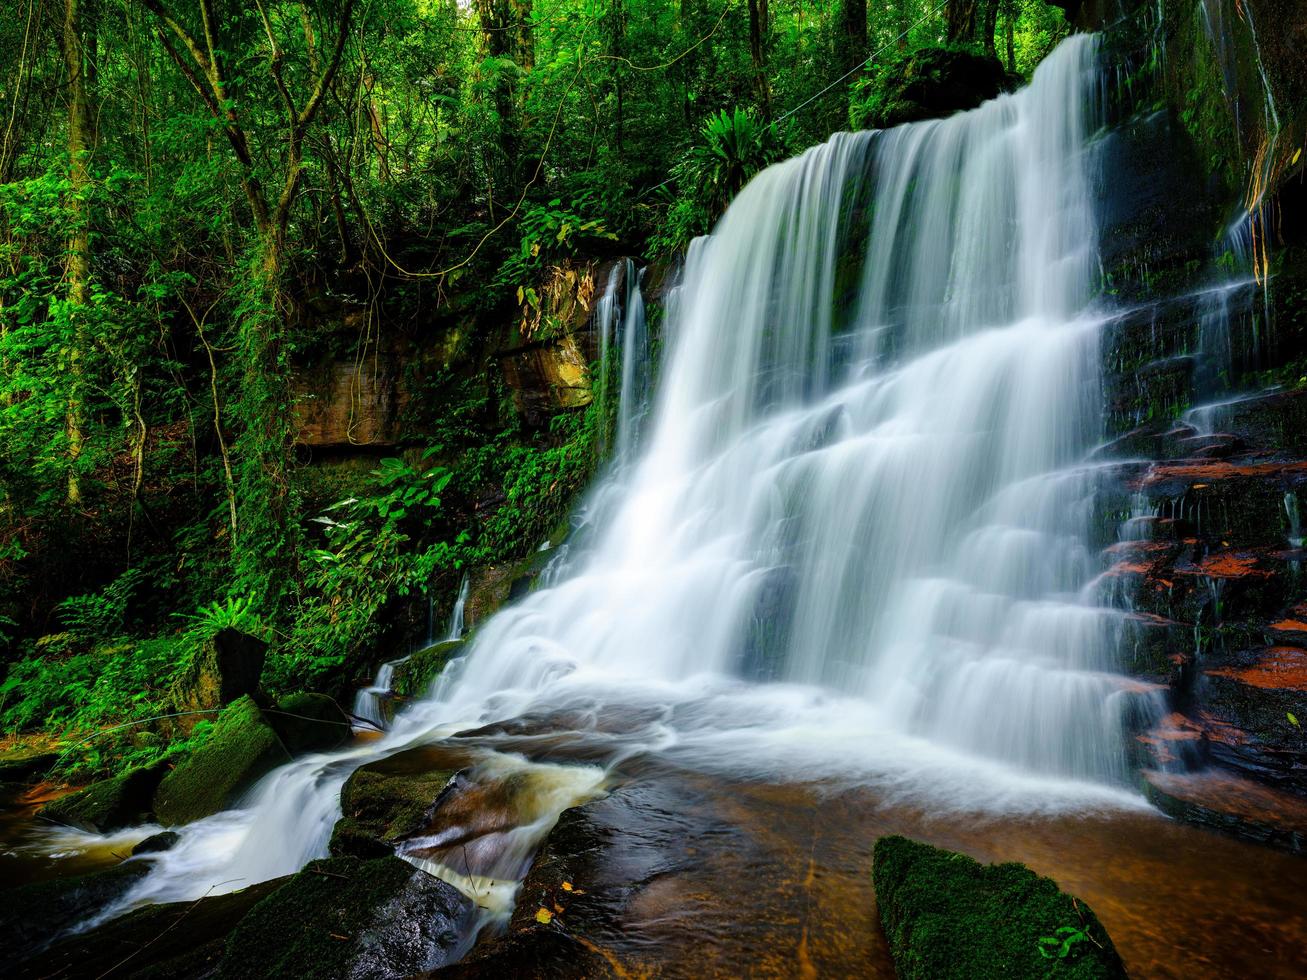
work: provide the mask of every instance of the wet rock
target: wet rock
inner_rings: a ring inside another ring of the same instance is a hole
[[[146,862],[128,861],[109,869],[72,877],[60,878],[22,885],[5,893],[0,909],[0,932],[6,940],[0,947],[0,968],[8,967],[33,954],[57,938],[60,934],[121,897],[150,869]]]
[[[147,854],[159,853],[172,849],[180,839],[180,834],[173,831],[164,831],[146,838],[135,846],[132,850],[132,856]]]
[[[397,843],[422,831],[426,826],[438,800],[455,774],[455,770],[423,767],[423,756],[419,753],[405,753],[362,767],[354,772],[343,786],[341,794],[342,817],[337,823],[329,844],[330,853],[337,856],[377,857],[391,854]]]
[[[257,884],[239,891],[189,902],[145,906],[88,932],[63,938],[39,955],[23,963],[14,975],[19,978],[130,976],[139,980],[187,980],[212,977],[223,955],[227,936],[251,908],[290,880],[283,878]]]
[[[900,980],[940,980],[985,977],[1038,977],[1125,978],[1123,963],[1092,909],[1019,863],[982,865],[969,857],[895,835],[878,840],[874,849],[873,876],[881,920]]]
[[[37,750],[14,750],[0,755],[0,783],[29,783],[39,781],[58,762],[59,753]]]
[[[450,661],[461,654],[465,643],[461,640],[447,640],[422,649],[395,666],[391,687],[395,694],[409,698],[417,698],[425,695],[433,682],[444,670]]]
[[[465,947],[473,912],[473,903],[450,885],[394,857],[367,860],[351,857],[316,860],[248,912],[229,937],[218,976],[227,980],[292,977],[347,977],[353,980],[387,980],[437,968],[455,958]]]
[[[98,833],[104,833],[120,828],[149,822],[153,813],[153,796],[167,772],[167,763],[157,763],[151,766],[134,769],[48,803],[41,809],[41,816],[52,821]]]
[[[243,697],[257,694],[268,645],[259,638],[227,627],[200,645],[172,689],[172,699],[179,711],[202,711],[224,707]],[[182,727],[193,727],[194,721]]]
[[[324,694],[310,693],[298,693],[282,700],[272,709],[265,712],[265,718],[292,755],[329,751],[340,746],[351,736],[351,722],[334,699]]]
[[[231,704],[218,716],[208,740],[163,779],[154,797],[154,810],[160,823],[166,826],[187,823],[226,808],[257,779],[276,766],[289,760],[291,756],[252,699],[246,696]]]
[[[1307,803],[1301,796],[1273,789],[1252,780],[1216,771],[1196,773],[1170,773],[1147,770],[1144,774],[1144,790],[1150,802],[1172,817],[1296,854],[1307,854]]]

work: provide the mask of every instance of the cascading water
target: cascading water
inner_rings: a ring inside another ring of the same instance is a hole
[[[371,686],[358,690],[353,707],[353,715],[378,728],[384,728],[387,721],[387,705],[393,696],[392,688],[396,668],[408,660],[412,654],[383,663],[379,668]],[[430,647],[440,642],[447,642],[461,639],[464,628],[464,611],[470,588],[470,580],[466,574],[462,578],[458,594],[451,612],[450,622],[443,638],[436,638],[430,623],[425,646]]]
[[[1089,603],[1097,564],[1088,527],[1096,467],[1081,461],[1101,437],[1092,151],[1099,74],[1093,37],[1074,36],[1044,61],[1029,88],[953,118],[880,133],[844,134],[760,175],[741,193],[711,237],[693,244],[663,334],[668,353],[649,425],[627,466],[615,466],[593,501],[592,535],[561,577],[487,621],[429,698],[405,710],[383,740],[338,754],[302,758],[265,778],[242,807],[192,825],[124,904],[189,898],[289,872],[325,850],[342,782],[356,766],[488,721],[553,710],[593,718],[605,705],[626,714],[609,756],[662,750],[707,766],[760,765],[784,776],[783,756],[807,759],[803,772],[873,780],[879,771],[896,793],[909,781],[932,783],[931,798],[956,806],[1043,806],[1056,799],[1126,801],[1122,712],[1137,694],[1112,668],[1118,614]],[[550,813],[597,791],[603,770],[588,766],[542,766],[511,757],[549,789]],[[443,869],[452,878],[519,875],[553,816],[531,812],[504,859],[480,869]]]

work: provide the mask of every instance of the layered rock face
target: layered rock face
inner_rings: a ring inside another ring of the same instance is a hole
[[[1307,314],[1307,224],[1304,220],[1302,140],[1307,124],[1303,64],[1281,41],[1307,32],[1307,12],[1271,3],[1175,2],[1131,10],[1086,4],[1074,8],[1081,25],[1106,31],[1110,55],[1123,65],[1122,81],[1109,94],[1115,123],[1099,145],[1105,172],[1112,174],[1101,230],[1108,301],[1122,311],[1104,334],[1104,383],[1110,440],[1098,454],[1109,466],[1099,515],[1106,572],[1099,583],[1104,601],[1128,611],[1122,646],[1128,669],[1162,695],[1163,715],[1137,737],[1148,795],[1168,812],[1298,851],[1307,843],[1307,735],[1307,584],[1300,509],[1307,500]],[[1258,37],[1259,26],[1277,38]]]

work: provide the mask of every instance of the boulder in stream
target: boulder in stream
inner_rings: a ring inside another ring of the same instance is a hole
[[[81,790],[51,801],[42,808],[41,816],[55,822],[98,833],[106,833],[120,828],[148,822],[152,816],[152,799],[167,771],[165,762],[133,769],[109,779],[97,782]]]
[[[455,774],[455,770],[426,768],[410,763],[415,758],[421,763],[421,752],[402,754],[358,768],[343,785],[341,796],[342,817],[336,824],[329,846],[330,853],[340,856],[374,857],[391,854],[397,843],[424,830],[437,802]]]
[[[422,649],[395,665],[392,686],[394,693],[411,699],[424,696],[432,683],[444,670],[450,661],[461,653],[464,646],[463,640],[445,640]]]
[[[285,698],[265,713],[266,720],[270,723],[291,755],[329,751],[338,747],[349,738],[351,731],[349,719],[336,701],[326,694],[303,692]]]
[[[15,783],[20,784],[38,781],[58,762],[59,753],[41,750],[21,749],[0,754],[0,783]]]
[[[252,908],[231,934],[218,976],[224,980],[255,980],[286,977],[347,977],[353,980],[389,980],[440,967],[460,955],[469,941],[474,904],[452,886],[393,856],[370,860],[348,857],[313,861],[278,890]]]
[[[111,868],[80,875],[30,883],[7,891],[0,909],[0,932],[6,939],[0,946],[0,971],[8,975],[8,968],[47,945],[65,931],[121,897],[150,869],[145,861],[128,861]]]
[[[230,705],[219,715],[210,738],[163,779],[154,797],[154,809],[159,822],[165,826],[187,823],[219,811],[231,804],[237,795],[265,773],[290,758],[290,754],[253,700],[247,695]]]
[[[879,838],[874,848],[873,877],[881,921],[900,980],[971,980],[978,977],[1007,977],[1126,978],[1125,968],[1108,935],[1088,905],[1061,891],[1051,879],[1040,876],[1018,862],[984,865],[963,854],[947,851],[897,835]]]

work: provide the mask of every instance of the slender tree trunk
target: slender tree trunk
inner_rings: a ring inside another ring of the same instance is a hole
[[[996,57],[995,33],[996,35],[999,0],[985,0],[984,23],[982,30],[982,40],[986,53],[992,57]]]
[[[1015,60],[1015,5],[1014,0],[1004,0],[1004,10],[1007,70],[1014,73],[1016,69]]]
[[[66,268],[67,310],[71,325],[66,358],[69,374],[69,395],[66,416],[69,462],[67,477],[67,502],[74,505],[81,503],[82,495],[78,468],[84,445],[84,367],[82,359],[86,340],[86,309],[89,298],[91,267],[90,229],[87,196],[90,186],[89,158],[92,138],[85,69],[86,60],[81,35],[81,12],[79,0],[65,0],[65,14],[62,37],[62,47],[68,75],[68,123],[69,191],[67,202],[70,230]]]
[[[946,38],[951,43],[968,43],[976,41],[979,0],[949,0],[946,9]]]
[[[841,27],[838,46],[839,66],[843,72],[851,72],[863,65],[868,54],[867,15],[867,0],[842,0],[840,11]],[[850,79],[846,87],[851,92],[851,84],[854,79]]]
[[[770,89],[767,75],[766,52],[767,46],[768,20],[767,0],[748,0],[748,6],[750,26],[750,48],[755,77],[756,94],[764,119],[771,120]]]

